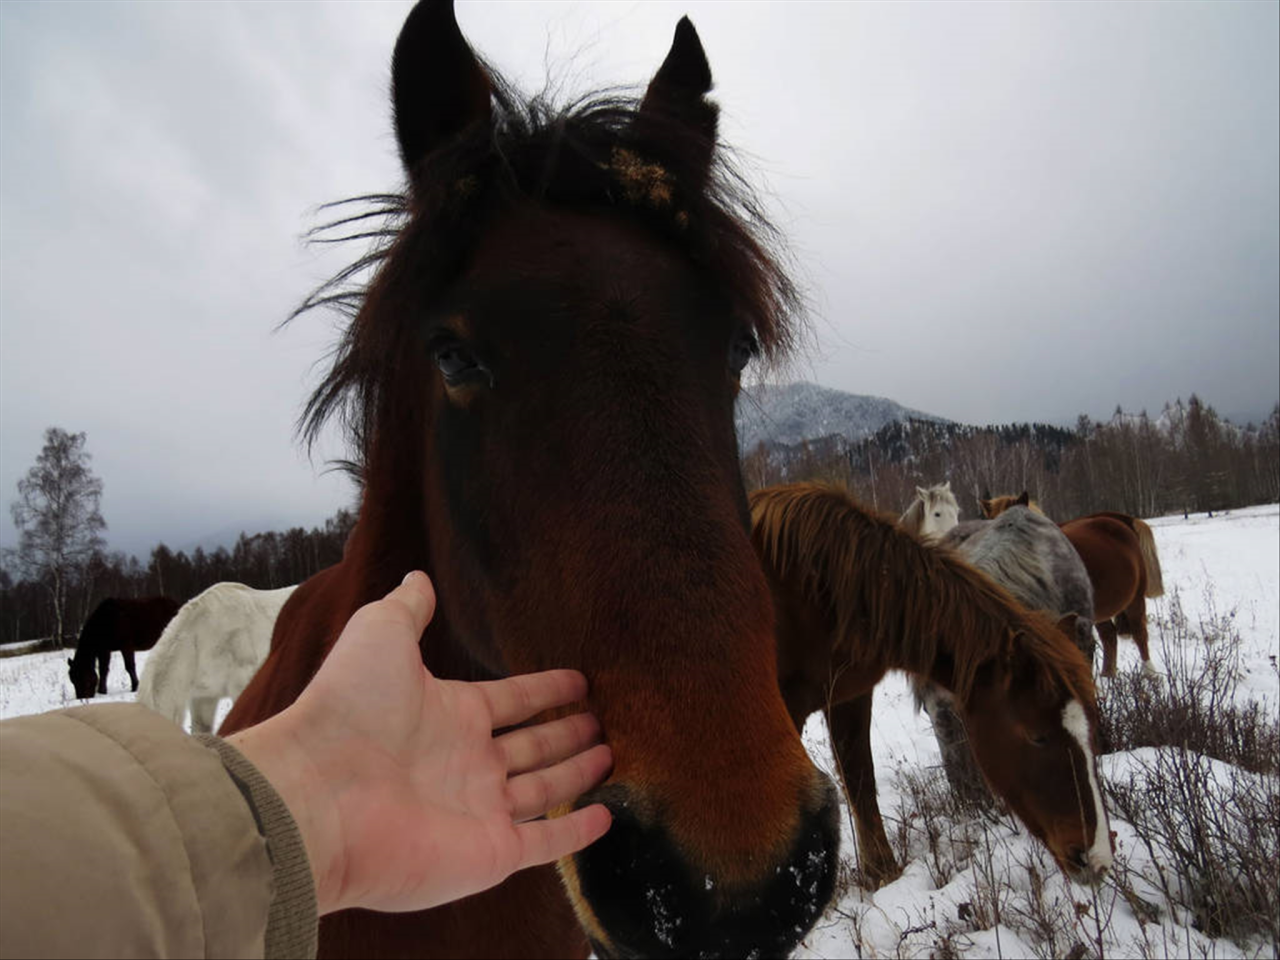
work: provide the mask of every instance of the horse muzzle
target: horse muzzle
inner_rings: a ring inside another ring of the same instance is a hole
[[[678,847],[658,816],[647,815],[626,784],[609,784],[578,800],[579,806],[602,801],[612,810],[614,823],[603,838],[574,857],[565,874],[578,911],[597,955],[603,958],[787,956],[823,913],[834,891],[839,851],[839,824],[836,792],[830,781],[815,772],[821,783],[807,809],[801,811],[799,826],[785,855],[770,863],[768,853],[742,867],[749,880],[727,883],[699,863],[702,858]]]

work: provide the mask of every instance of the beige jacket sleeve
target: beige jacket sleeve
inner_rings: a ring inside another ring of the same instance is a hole
[[[191,738],[159,714],[135,704],[106,704],[13,719],[0,722],[0,957],[272,957],[315,956],[316,895],[301,838],[285,806],[264,778],[230,745],[213,737]]]

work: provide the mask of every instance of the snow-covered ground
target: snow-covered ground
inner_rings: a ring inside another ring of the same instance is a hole
[[[1140,923],[1133,907],[1112,882],[1096,892],[1065,879],[1041,846],[1007,817],[995,823],[978,822],[945,838],[943,853],[932,856],[913,814],[915,806],[909,792],[911,777],[941,764],[928,718],[915,712],[904,676],[888,677],[876,690],[872,732],[881,807],[891,844],[900,830],[910,851],[902,877],[872,893],[852,887],[826,915],[795,955],[804,958],[869,957],[1014,957],[1068,955],[1080,943],[1091,957],[1100,951],[1114,957],[1272,956],[1273,945],[1261,942],[1247,952],[1228,939],[1209,939],[1168,910],[1155,922]],[[1238,695],[1265,702],[1274,720],[1280,703],[1280,674],[1276,665],[1280,625],[1280,506],[1270,505],[1184,520],[1181,516],[1152,519],[1167,596],[1147,602],[1153,661],[1161,670],[1168,651],[1170,606],[1177,601],[1194,631],[1201,622],[1232,622],[1242,638]],[[1073,919],[1074,936],[1051,946],[1033,935],[1035,923],[1023,914],[1033,879],[1029,863],[1043,883],[1042,900]],[[1104,781],[1122,782],[1149,769],[1149,749],[1105,756],[1100,765]],[[1111,826],[1117,834],[1118,857],[1139,870],[1146,853],[1132,826],[1113,816]],[[805,742],[816,762],[828,771],[834,770],[824,724],[815,716],[806,727]],[[1133,642],[1120,639],[1119,670],[1136,671],[1140,662]],[[992,914],[997,899],[1004,914],[999,925],[979,922]],[[843,848],[851,859],[854,843],[846,821]],[[1193,647],[1179,651],[1194,663],[1201,652]],[[1279,793],[1274,776],[1259,788]],[[1156,900],[1156,890],[1143,887],[1144,900]],[[975,839],[980,848],[971,855],[964,847]],[[937,873],[949,874],[940,887]]]
[[[911,811],[921,779],[940,763],[928,719],[915,713],[904,678],[892,675],[876,690],[873,735],[881,804],[891,842],[903,840],[908,853],[903,876],[872,894],[851,885],[797,951],[797,957],[1007,957],[1097,954],[1112,956],[1229,957],[1272,954],[1273,945],[1260,942],[1247,951],[1226,938],[1212,939],[1192,928],[1184,914],[1165,909],[1138,919],[1143,905],[1125,897],[1116,883],[1106,883],[1097,891],[1070,882],[1057,871],[1047,853],[1008,817],[956,827],[930,845]],[[1238,696],[1264,702],[1274,719],[1280,706],[1280,673],[1276,665],[1280,628],[1280,504],[1205,516],[1152,519],[1163,569],[1167,597],[1149,602],[1153,660],[1159,668],[1170,653],[1168,623],[1173,603],[1179,602],[1194,632],[1200,622],[1232,623],[1242,639]],[[75,704],[63,652],[0,658],[0,718]],[[1101,767],[1104,780],[1118,781],[1151,768],[1148,749],[1104,757]],[[1133,826],[1113,816],[1119,859],[1140,873],[1147,853]],[[817,764],[830,772],[833,767],[824,726],[815,718],[805,730],[805,740]],[[1052,943],[1042,935],[1049,923],[1027,916],[1027,905],[1036,901],[1071,920]],[[117,656],[113,661],[106,700],[132,700],[127,676]],[[1137,670],[1137,652],[1130,640],[1120,640],[1120,670]],[[1133,885],[1146,901],[1155,901],[1158,891],[1138,878]],[[854,845],[846,817],[845,858],[854,863]],[[1259,790],[1278,793],[1274,777],[1259,777]],[[138,655],[140,672],[147,654]],[[1197,650],[1182,651],[1194,660]]]

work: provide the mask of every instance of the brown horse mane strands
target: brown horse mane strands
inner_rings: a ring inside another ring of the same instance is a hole
[[[756,491],[750,495],[754,541],[761,555],[782,579],[800,583],[807,599],[826,612],[835,626],[834,641],[860,662],[911,664],[925,675],[942,653],[953,660],[953,694],[967,703],[980,668],[993,660],[1009,660],[1021,649],[1034,676],[1027,678],[1044,694],[1062,691],[1090,706],[1096,699],[1086,661],[1047,615],[1023,609],[1007,592],[947,548],[925,546],[915,536],[897,527],[892,517],[872,514],[841,488],[819,484],[796,484]]]
[[[298,427],[310,448],[328,418],[338,414],[360,462],[343,465],[356,475],[371,456],[371,445],[391,392],[387,387],[397,365],[386,360],[411,347],[410,334],[419,319],[413,307],[442,292],[459,273],[484,229],[516,204],[529,201],[624,217],[647,226],[701,266],[733,313],[756,337],[761,357],[771,369],[783,364],[799,340],[801,296],[788,274],[783,242],[730,153],[717,145],[708,171],[707,134],[679,119],[640,109],[640,99],[615,90],[596,93],[557,108],[546,93],[526,100],[489,67],[485,67],[492,91],[492,121],[473,124],[418,162],[405,192],[363,195],[320,208],[342,214],[311,231],[307,238],[318,243],[373,241],[370,249],[310,294],[285,322],[317,308],[334,308],[350,320],[330,356],[331,368],[306,405]]]

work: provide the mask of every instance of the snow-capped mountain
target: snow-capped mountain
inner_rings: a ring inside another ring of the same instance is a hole
[[[880,397],[852,394],[806,382],[785,384],[765,384],[743,389],[737,401],[736,422],[740,451],[752,450],[762,441],[768,446],[792,446],[807,440],[839,436],[852,444],[873,434],[888,423],[910,419],[921,419],[945,422],[945,418],[904,407],[894,401]]]

